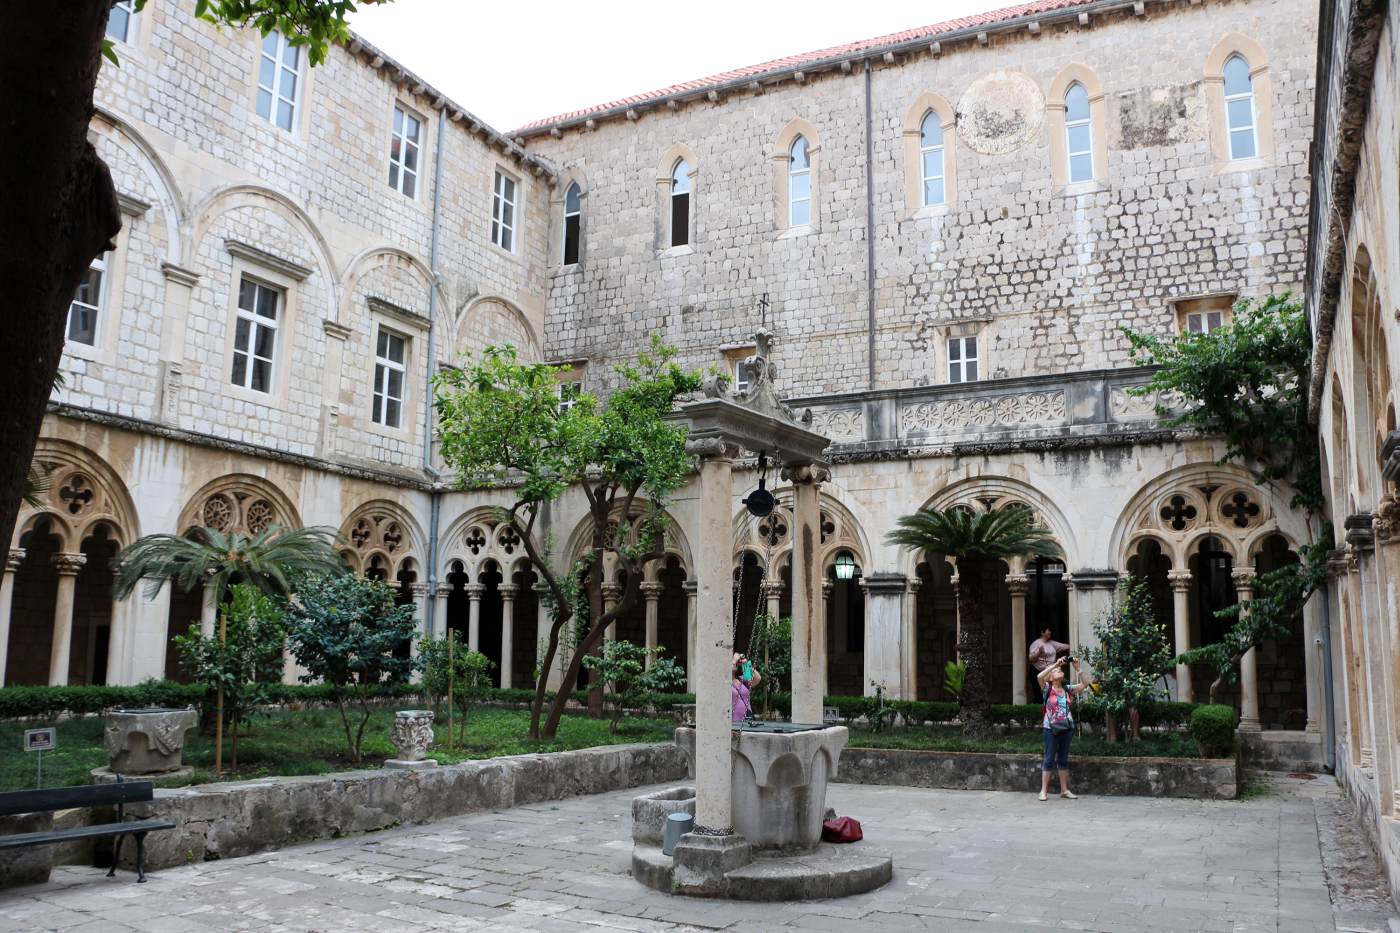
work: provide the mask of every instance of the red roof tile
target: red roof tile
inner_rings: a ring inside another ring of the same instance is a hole
[[[1086,5],[1090,0],[1040,0],[1033,2],[958,18],[927,26],[897,32],[805,53],[784,57],[630,96],[587,108],[563,113],[528,123],[512,132],[526,134],[558,124],[575,120],[591,115],[657,100],[673,95],[697,91],[772,72],[796,68],[804,64],[866,53],[871,50],[926,38],[931,39],[941,34],[1008,21],[1023,17]]]

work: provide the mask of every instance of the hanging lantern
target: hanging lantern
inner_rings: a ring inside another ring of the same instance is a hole
[[[766,490],[766,476],[767,462],[765,453],[760,451],[759,458],[760,477],[758,488],[752,492],[742,501],[749,513],[758,518],[766,517],[773,512],[775,505],[775,499],[772,493]]]
[[[854,577],[856,566],[854,558],[849,552],[843,551],[837,555],[835,562],[835,575],[838,580],[846,581],[850,580]]]

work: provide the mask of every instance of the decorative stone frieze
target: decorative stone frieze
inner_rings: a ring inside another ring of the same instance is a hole
[[[925,402],[902,406],[900,410],[900,434],[905,435],[934,434],[946,431],[962,431],[997,426],[1012,427],[1020,425],[1052,425],[1064,423],[1066,416],[1065,396],[1061,390],[993,396],[982,396]]]

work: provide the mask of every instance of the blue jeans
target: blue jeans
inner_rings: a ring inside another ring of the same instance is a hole
[[[1048,772],[1054,770],[1067,770],[1070,745],[1073,733],[1072,729],[1056,734],[1046,727],[1043,731],[1044,751],[1042,765],[1042,771]]]

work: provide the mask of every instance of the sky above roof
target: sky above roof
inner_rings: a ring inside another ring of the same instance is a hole
[[[1008,0],[877,0],[860,4],[827,2],[804,5],[735,0],[708,0],[704,4],[686,7],[633,0],[537,0],[528,4],[489,4],[451,0],[398,0],[362,9],[351,18],[352,29],[500,131],[507,131],[537,120],[753,64],[1006,7]]]

